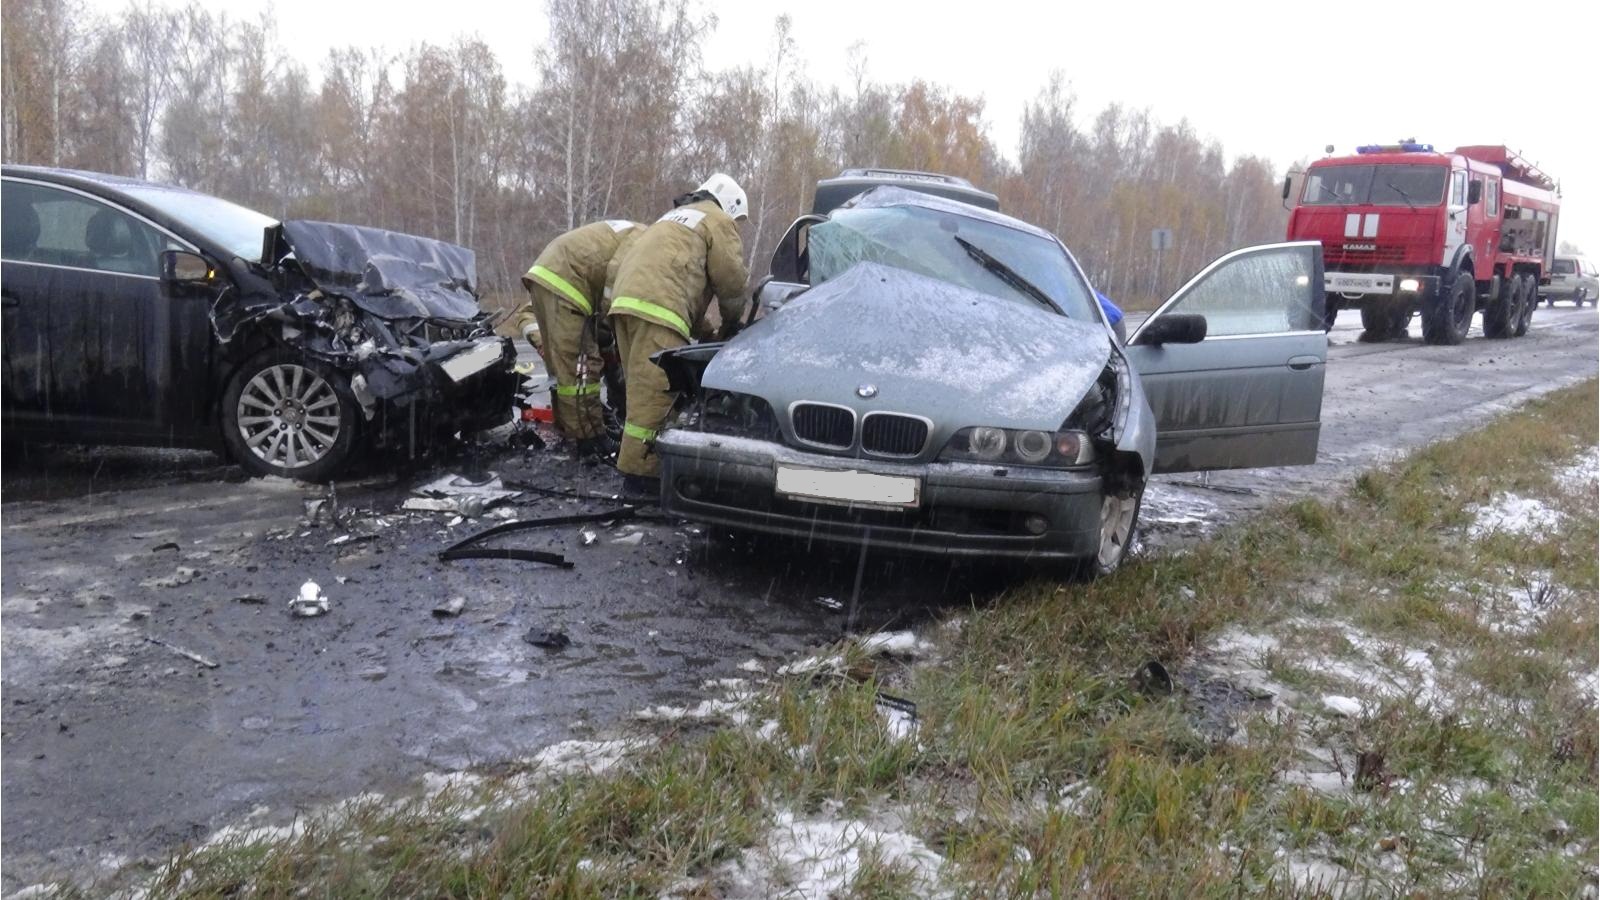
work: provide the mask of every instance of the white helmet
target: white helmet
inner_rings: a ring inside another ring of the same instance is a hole
[[[748,211],[748,202],[746,193],[732,177],[722,173],[717,173],[710,176],[697,190],[706,192],[712,195],[727,214],[735,220],[746,218]]]

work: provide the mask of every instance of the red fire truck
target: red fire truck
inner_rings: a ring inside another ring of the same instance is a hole
[[[1492,339],[1525,335],[1535,307],[1539,281],[1547,277],[1556,244],[1559,197],[1554,181],[1525,159],[1503,146],[1466,146],[1440,153],[1430,145],[1406,141],[1397,144],[1361,146],[1355,155],[1323,158],[1309,165],[1288,224],[1288,240],[1319,240],[1324,248],[1328,328],[1339,309],[1360,307],[1365,340],[1386,340],[1405,333],[1413,315],[1420,313],[1425,343],[1458,345],[1466,336],[1474,314],[1481,309],[1483,333]],[[1293,178],[1284,180],[1284,199],[1288,200]]]

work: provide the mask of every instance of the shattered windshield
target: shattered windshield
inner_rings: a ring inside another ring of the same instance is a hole
[[[248,208],[209,195],[151,184],[119,185],[125,193],[180,222],[234,255],[250,262],[261,262],[265,229],[277,224],[277,220]]]
[[[1088,293],[1062,249],[1052,241],[1018,229],[942,211],[907,205],[838,210],[828,221],[811,227],[809,234],[810,273],[813,284],[823,283],[861,262],[871,261],[932,277],[996,297],[1037,308],[1037,300],[967,254],[953,238],[959,236],[982,249],[1046,294],[1071,318],[1093,322],[1094,316]]]

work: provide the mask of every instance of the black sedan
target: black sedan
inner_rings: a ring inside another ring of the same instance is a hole
[[[252,473],[321,481],[335,474],[359,448],[388,445],[412,450],[438,435],[493,427],[509,419],[517,385],[511,341],[496,336],[478,302],[473,252],[447,243],[372,228],[303,221],[281,221],[209,195],[165,185],[87,172],[6,165],[3,170],[0,256],[3,260],[3,421],[9,439],[211,448],[228,454]]]

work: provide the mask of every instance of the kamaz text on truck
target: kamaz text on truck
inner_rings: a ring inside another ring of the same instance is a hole
[[[1556,245],[1559,197],[1552,179],[1504,146],[1468,146],[1437,153],[1431,145],[1406,142],[1360,147],[1355,155],[1320,159],[1308,166],[1288,226],[1288,240],[1319,240],[1324,247],[1328,327],[1340,308],[1360,308],[1365,340],[1386,340],[1405,333],[1413,315],[1421,313],[1424,342],[1456,345],[1466,337],[1474,312],[1483,311],[1482,331],[1491,339],[1525,335],[1537,300],[1538,283],[1547,277]],[[1285,179],[1284,198],[1289,198],[1292,179]]]

